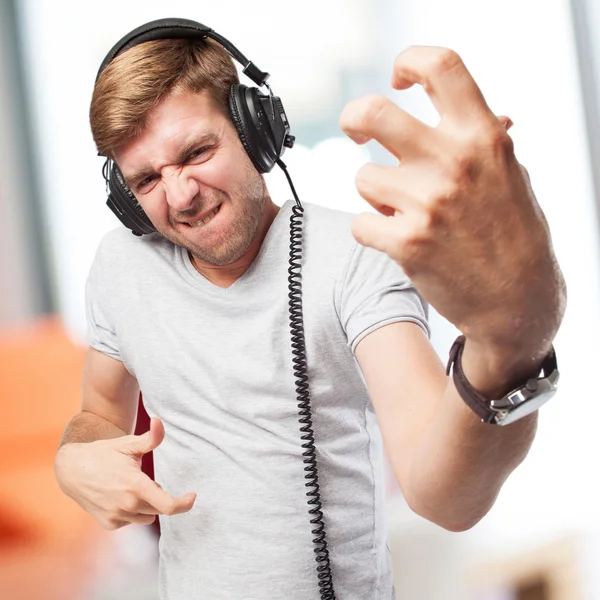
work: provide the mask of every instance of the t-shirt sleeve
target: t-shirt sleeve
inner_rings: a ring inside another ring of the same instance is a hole
[[[353,352],[360,341],[367,335],[378,328],[395,322],[408,321],[419,325],[429,337],[430,333],[428,321],[428,307],[400,266],[385,253],[356,244],[340,286],[338,309],[341,323],[347,336],[348,342]]]
[[[88,343],[93,348],[117,360],[122,360],[115,331],[115,327],[110,318],[110,311],[105,297],[106,289],[102,272],[102,253],[100,248],[95,257],[88,275],[85,291],[87,330]]]

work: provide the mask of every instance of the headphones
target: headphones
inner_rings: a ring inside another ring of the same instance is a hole
[[[205,25],[190,20],[173,18],[152,21],[133,30],[116,43],[104,59],[96,77],[96,82],[103,71],[114,58],[132,47],[147,41],[163,39],[201,39],[210,38],[218,42],[243,68],[243,72],[259,87],[268,88],[269,94],[262,94],[257,87],[249,87],[239,83],[231,86],[228,103],[229,113],[239,137],[250,159],[260,174],[270,172],[285,150],[293,147],[295,138],[289,134],[290,128],[281,100],[273,94],[267,82],[269,74],[262,71],[226,39]],[[119,168],[112,160],[107,158],[103,168],[103,175],[106,181],[108,195],[107,204],[123,224],[138,236],[156,232],[155,228],[128,186]]]

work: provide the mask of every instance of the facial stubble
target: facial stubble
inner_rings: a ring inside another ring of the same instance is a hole
[[[224,203],[228,204],[228,210],[233,216],[233,221],[229,224],[228,231],[225,237],[211,246],[200,246],[184,236],[173,236],[166,232],[159,232],[165,237],[174,243],[186,249],[198,260],[215,266],[225,266],[234,262],[246,253],[259,231],[263,222],[267,204],[268,194],[264,180],[252,166],[248,170],[248,175],[240,189],[228,194],[221,190],[214,190],[211,195],[202,198],[202,205],[209,206]]]

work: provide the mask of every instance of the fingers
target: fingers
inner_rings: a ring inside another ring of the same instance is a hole
[[[100,525],[107,530],[114,530],[122,528],[130,524],[151,525],[156,519],[156,515],[146,515],[144,514],[121,512],[118,518],[112,518],[104,520],[99,520]]]
[[[385,167],[371,163],[367,164],[360,168],[356,175],[355,182],[358,192],[372,207],[385,216],[392,216],[396,211],[405,212],[420,205],[429,205],[434,200],[439,189],[443,189],[443,185],[436,172],[428,169],[423,161],[416,161],[411,164],[403,163],[397,167]],[[497,116],[498,120],[507,131],[513,124],[509,117],[503,116]]]
[[[408,89],[415,84],[420,84],[429,96],[442,119],[449,118],[462,122],[473,122],[482,119],[492,120],[493,116],[485,100],[481,91],[457,53],[449,49],[437,47],[413,46],[403,51],[395,60],[391,83],[394,88],[400,90]]]
[[[150,504],[146,500],[138,499],[136,503],[135,510],[129,512],[136,514],[149,515],[153,515],[155,516],[161,514],[159,510]]]
[[[399,258],[402,253],[402,248],[403,240],[408,238],[408,223],[401,217],[388,217],[365,213],[356,217],[352,224],[352,233],[357,241],[362,245],[367,246],[386,253],[391,256]],[[410,277],[410,273],[406,274]]]
[[[164,427],[161,420],[153,417],[150,422],[150,430],[141,435],[128,436],[121,438],[117,438],[116,443],[119,444],[121,451],[127,454],[137,456],[141,456],[152,451],[161,444],[164,439],[165,434]]]
[[[98,520],[104,529],[112,530],[120,528],[132,523],[146,525],[153,523],[158,515],[171,516],[189,511],[194,505],[196,494],[190,493],[180,498],[175,498],[163,490],[161,486],[145,476],[138,487],[138,491],[129,493],[123,497],[117,508]]]
[[[359,194],[380,213],[386,216],[393,216],[398,212],[411,217],[416,213],[426,211],[438,202],[443,191],[451,202],[452,189],[444,189],[444,184],[437,171],[428,169],[426,164],[422,162],[412,164],[402,164],[397,167],[385,167],[370,163],[363,166],[357,173],[355,182]]]
[[[174,497],[148,478],[147,478],[142,485],[140,492],[140,499],[147,503],[153,509],[157,511],[156,514],[162,514],[170,516],[189,512],[195,503],[196,494],[192,492],[186,494],[180,497]]]
[[[458,126],[462,127],[468,124],[479,130],[483,121],[492,125],[497,118],[507,131],[513,124],[507,116],[495,117],[489,108],[478,86],[457,53],[445,48],[413,46],[401,53],[395,61],[391,85],[397,89],[406,89],[417,83],[423,86],[444,121],[449,118],[455,121]],[[446,148],[441,144],[435,130],[409,114],[383,95],[371,95],[348,103],[340,115],[340,128],[357,143],[362,144],[375,139],[400,160],[430,155],[438,152],[446,152]]]
[[[153,523],[156,519],[156,514],[143,514],[128,514],[125,518],[127,522],[136,524],[145,525],[149,525]]]
[[[428,126],[412,116],[384,96],[372,95],[352,101],[346,105],[340,116],[340,127],[355,142],[361,144],[373,139],[379,142],[389,151],[400,160],[416,156],[428,155],[428,150],[434,142],[433,130]]]
[[[402,181],[404,172],[402,167],[385,167],[369,162],[358,170],[355,181],[358,192],[372,207],[385,216],[392,216],[396,211],[405,212],[416,202],[406,191]]]

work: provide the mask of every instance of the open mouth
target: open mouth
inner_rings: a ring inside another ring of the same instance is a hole
[[[209,223],[219,212],[222,205],[221,203],[206,216],[202,219],[195,222],[191,222],[187,223],[188,226],[196,228],[198,227],[202,227]]]

